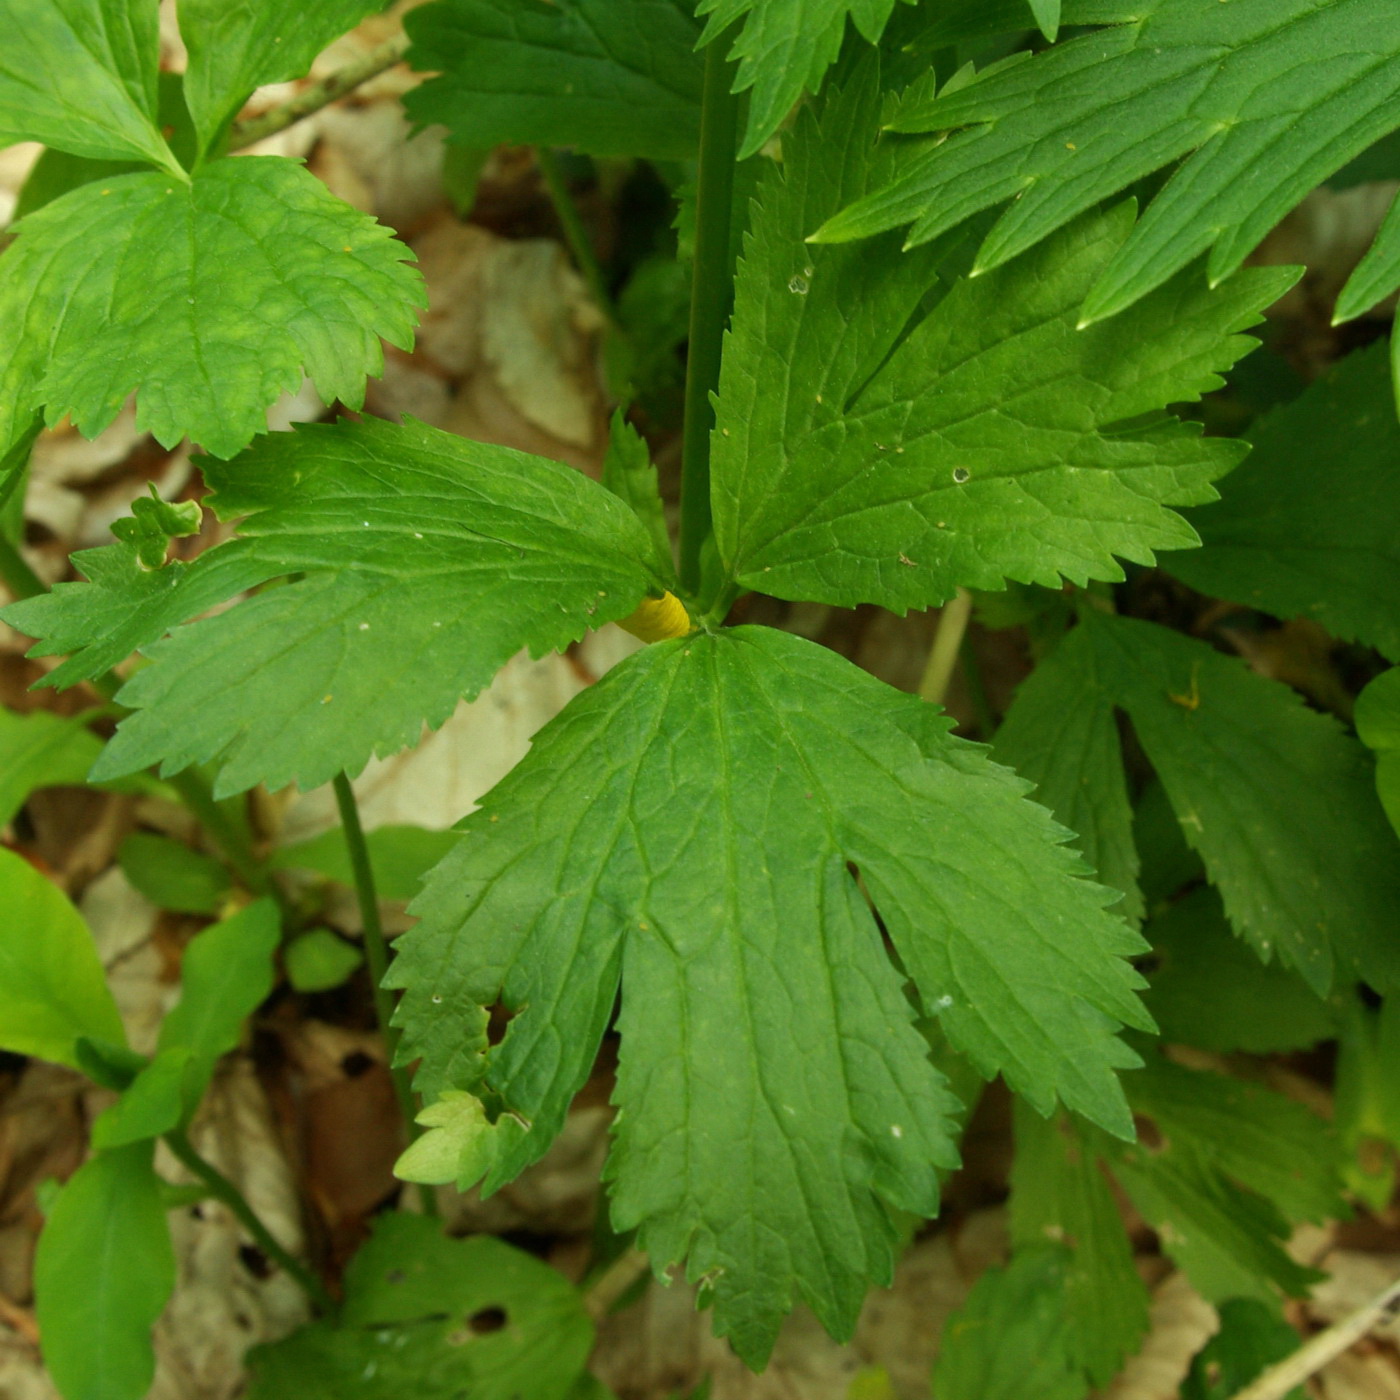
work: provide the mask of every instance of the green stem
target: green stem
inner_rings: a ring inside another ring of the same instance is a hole
[[[274,135],[326,106],[401,61],[409,46],[408,36],[400,32],[361,57],[299,93],[288,101],[246,121],[234,123],[229,133],[229,151],[237,151]]]
[[[955,668],[972,609],[972,596],[965,589],[959,589],[955,597],[945,604],[941,611],[938,627],[919,688],[919,696],[932,703],[942,704]]]
[[[730,248],[738,105],[731,91],[733,67],[723,56],[728,46],[720,35],[706,49],[697,186],[696,233],[684,406],[679,553],[680,584],[693,596],[701,587],[701,551],[712,530],[710,487],[710,438],[714,420],[710,395],[718,388],[724,330],[729,316],[733,290],[733,264]]]
[[[360,909],[366,958],[370,973],[376,1016],[387,1050],[394,1092],[411,1141],[421,1132],[416,1121],[418,1107],[407,1070],[396,1063],[400,1034],[392,1022],[395,1005],[393,995],[384,984],[389,964],[389,951],[381,923],[373,873],[355,796],[349,778],[342,772],[335,777],[333,785]],[[425,1213],[435,1214],[436,1198],[430,1187],[423,1186],[420,1193]]]
[[[619,326],[618,316],[590,239],[554,151],[544,145],[536,148],[537,164],[578,270],[583,277],[596,304],[613,329]]]
[[[205,1186],[210,1196],[227,1206],[264,1254],[294,1279],[307,1295],[318,1314],[334,1317],[338,1307],[324,1284],[312,1271],[279,1243],[262,1222],[237,1186],[196,1151],[184,1130],[174,1130],[164,1136],[164,1140],[174,1156]]]

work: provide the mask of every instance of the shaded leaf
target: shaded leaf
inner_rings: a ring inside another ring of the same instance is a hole
[[[1355,718],[1358,734],[1364,744],[1376,752],[1376,785],[1379,798],[1396,833],[1400,835],[1400,668],[1394,668],[1379,676],[1368,685],[1357,699]]]
[[[0,707],[0,827],[11,821],[33,791],[46,787],[84,784],[90,768],[102,750],[102,742],[80,721],[41,711],[19,714]]]
[[[220,862],[170,838],[149,833],[139,832],[127,837],[118,850],[118,861],[131,884],[148,899],[159,907],[180,913],[212,914],[217,912],[232,888],[231,876]]]
[[[1162,565],[1195,588],[1287,618],[1302,615],[1339,637],[1375,646],[1393,660],[1400,659],[1400,543],[1392,523],[1400,516],[1400,429],[1390,391],[1384,345],[1377,345],[1343,359],[1294,401],[1259,420],[1249,431],[1255,447],[1244,463],[1220,484],[1221,501],[1188,513],[1205,547],[1161,559]]]
[[[409,1393],[421,1400],[519,1400],[565,1400],[587,1361],[595,1333],[578,1293],[559,1273],[522,1251],[487,1235],[455,1240],[442,1235],[439,1221],[409,1214],[391,1213],[376,1217],[373,1234],[352,1260],[345,1277],[345,1301],[339,1325],[318,1321],[275,1343],[254,1348],[247,1357],[252,1374],[248,1400],[281,1400],[292,1394],[307,1400],[401,1400]]]
[[[1017,1250],[1007,1267],[988,1269],[975,1283],[965,1305],[949,1318],[942,1333],[933,1372],[933,1388],[940,1400],[1018,1400],[1031,1395],[1038,1400],[1084,1400],[1090,1384],[1072,1360],[1067,1334],[1067,1282],[1071,1254],[1063,1245],[1041,1244]]]
[[[304,993],[322,991],[343,985],[364,963],[363,954],[358,948],[326,929],[317,928],[295,938],[283,949],[283,961],[288,981],[295,990]]]
[[[699,31],[681,0],[440,0],[409,12],[404,25],[413,41],[408,60],[417,68],[437,74],[405,97],[405,108],[418,123],[444,123],[455,137],[476,147],[507,142],[573,147],[594,155],[693,159],[698,148],[702,62],[694,51]]]
[[[1015,1104],[1015,1155],[1012,1168],[1010,1209],[1013,1239],[1020,1250],[1055,1242],[1068,1250],[1070,1256],[1062,1281],[1066,1333],[1062,1345],[1068,1355],[1096,1386],[1106,1386],[1127,1356],[1135,1352],[1148,1328],[1148,1293],[1134,1265],[1132,1248],[1097,1152],[1066,1115],[1047,1121],[1018,1099]]]
[[[385,825],[364,833],[377,894],[382,899],[409,901],[418,893],[424,876],[455,845],[456,834],[405,825]],[[336,827],[303,842],[279,848],[270,859],[274,868],[311,870],[350,888],[355,882],[342,828]]]

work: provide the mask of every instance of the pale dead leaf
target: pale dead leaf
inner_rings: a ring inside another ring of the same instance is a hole
[[[1400,1373],[1393,1357],[1377,1352],[1363,1354],[1353,1351],[1344,1354],[1325,1367],[1317,1379],[1323,1400],[1400,1400]]]
[[[307,1302],[295,1282],[274,1267],[261,1278],[243,1248],[250,1243],[230,1213],[218,1202],[206,1201],[196,1207],[170,1213],[178,1266],[178,1287],[156,1328],[157,1376],[148,1400],[229,1400],[242,1389],[242,1358],[248,1347],[283,1336],[308,1318]],[[272,1235],[293,1253],[301,1253],[303,1232],[296,1190],[265,1097],[250,1061],[245,1056],[225,1059],[190,1132],[196,1149],[235,1182]],[[156,1159],[159,1171],[173,1180],[189,1180],[183,1168],[161,1148]]]
[[[161,911],[132,887],[121,870],[115,866],[88,885],[79,907],[93,932],[96,945],[132,1049],[148,1055],[154,1052],[160,1022],[178,997],[178,982],[168,961],[152,940]]]
[[[1315,1287],[1306,1306],[1311,1317],[1325,1324],[1335,1323],[1370,1303],[1400,1276],[1400,1255],[1373,1253],[1337,1248],[1327,1255],[1320,1267],[1327,1271],[1327,1277]],[[1400,1346],[1400,1318],[1393,1318],[1374,1327],[1371,1334]]]
[[[1179,1386],[1189,1370],[1192,1358],[1220,1328],[1217,1311],[1194,1291],[1182,1273],[1173,1273],[1154,1292],[1151,1305],[1150,1328],[1145,1344],[1103,1394],[1103,1400],[1176,1400]]]

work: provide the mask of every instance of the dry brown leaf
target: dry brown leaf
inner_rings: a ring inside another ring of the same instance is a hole
[[[123,1021],[131,1048],[143,1054],[153,1054],[160,1023],[178,996],[178,971],[155,939],[161,912],[130,885],[121,869],[113,867],[87,887],[79,907],[92,930],[100,958]]]
[[[1335,1323],[1371,1302],[1400,1276],[1400,1255],[1371,1253],[1346,1249],[1337,1249],[1330,1252],[1320,1266],[1328,1276],[1315,1287],[1306,1307],[1309,1315],[1317,1321],[1327,1324]],[[1393,1318],[1373,1328],[1371,1335],[1400,1346],[1400,1318]]]

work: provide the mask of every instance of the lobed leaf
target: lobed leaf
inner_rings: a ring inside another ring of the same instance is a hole
[[[870,247],[817,248],[802,241],[809,227],[891,169],[890,147],[875,141],[879,94],[875,64],[867,63],[817,122],[805,116],[781,166],[762,185],[737,282],[733,329],[727,340],[712,448],[712,493],[719,553],[737,582],[778,596],[847,605],[872,601],[900,611],[945,602],[959,586],[1000,589],[1007,578],[1045,584],[1123,577],[1115,555],[1147,564],[1156,550],[1194,545],[1194,531],[1168,507],[1215,499],[1211,483],[1237,462],[1244,448],[1164,415],[1166,404],[1197,398],[1254,342],[1237,334],[1294,279],[1287,270],[1252,270],[1213,293],[1185,275],[1160,288],[1128,317],[1086,330],[1076,329],[1076,307],[1132,228],[1129,206],[1083,218],[1015,265],[968,280],[954,238],[901,255],[888,239]]]
[[[1390,928],[1400,895],[1400,855],[1376,803],[1364,752],[1331,717],[1306,709],[1296,693],[1192,639],[1151,623],[1091,614],[1081,625],[1107,682],[1096,703],[1122,707],[1170,797],[1188,843],[1200,853],[1234,927],[1266,962],[1275,955],[1322,995],[1338,977],[1361,977],[1379,988],[1397,985],[1400,960]]]
[[[862,891],[867,891],[928,1014],[987,1077],[1000,1072],[1044,1112],[1059,1098],[1125,1136],[1132,1131],[1114,1071],[1135,1062],[1113,1035],[1119,1022],[1145,1026],[1125,957],[1142,946],[1128,929],[1102,913],[1103,891],[1073,877],[1079,866],[1013,777],[947,734],[948,720],[805,641],[764,629],[747,628],[652,646],[612,671],[538,734],[530,754],[463,825],[461,842],[431,875],[389,976],[406,991],[399,1010],[405,1062],[421,1058],[418,1083],[425,1095],[466,1089],[494,1107],[494,1164],[482,1189],[493,1191],[546,1149],[588,1071],[621,983],[619,1109],[612,1162],[615,1228],[636,1228],[659,1269],[679,1259],[714,1292],[717,1326],[753,1364],[762,1361],[796,1290],[834,1333],[850,1332],[869,1278],[888,1279],[894,1238],[890,1207],[930,1214],[938,1203],[936,1168],[954,1161],[947,1120],[952,1109]],[[484,1009],[498,1001],[515,1014],[499,1047],[487,1047]]]
[[[1400,853],[1384,828],[1370,784],[1364,753],[1331,718],[1305,709],[1295,693],[1201,643],[1154,624],[1086,612],[1084,619],[1024,683],[1008,719],[1011,750],[1042,781],[1041,797],[1061,821],[1078,820],[1085,851],[1111,852],[1115,869],[1123,869],[1130,834],[1116,790],[1120,758],[1106,748],[1114,707],[1124,710],[1166,790],[1188,844],[1201,855],[1233,926],[1265,962],[1276,956],[1322,996],[1338,977],[1357,976],[1384,987],[1400,976],[1400,959],[1388,930],[1400,889]],[[1068,733],[1098,735],[1098,744],[1070,747],[1050,758],[1032,749],[1051,735],[1057,714]]]
[[[700,44],[720,41],[738,20],[743,22],[727,56],[739,64],[733,91],[752,90],[746,125],[740,143],[740,159],[754,154],[776,130],[805,92],[816,92],[826,71],[838,56],[849,19],[859,34],[871,44],[878,42],[894,8],[895,0],[698,0],[696,16],[709,17]]]
[[[1400,432],[1389,388],[1383,344],[1344,358],[1293,402],[1267,415],[1249,431],[1255,447],[1244,463],[1221,484],[1221,501],[1187,514],[1201,535],[1202,549],[1163,558],[1162,565],[1195,588],[1285,617],[1309,617],[1338,637],[1371,644],[1393,660],[1400,660],[1400,543],[1392,524],[1400,515]]]
[[[1021,54],[899,109],[893,126],[901,132],[955,132],[937,148],[914,145],[892,178],[827,221],[816,237],[827,241],[860,238],[912,223],[910,245],[926,243],[984,209],[1013,201],[982,242],[976,265],[984,272],[1018,256],[1093,205],[1162,168],[1181,162],[1132,232],[1083,293],[1083,320],[1092,322],[1118,313],[1209,250],[1208,276],[1216,284],[1233,274],[1269,230],[1317,184],[1400,124],[1400,12],[1386,0],[1146,0],[1136,5],[1104,4],[1101,28],[1029,58]]]
[[[130,392],[139,391],[137,423],[168,447],[187,434],[216,456],[229,457],[266,429],[265,410],[281,393],[298,388],[305,372],[325,400],[361,406],[366,375],[382,370],[381,336],[405,349],[410,343],[422,279],[403,262],[412,255],[384,228],[332,196],[314,176],[287,159],[263,157],[213,162],[189,181],[155,173],[123,175],[78,188],[19,222],[16,243],[0,259],[0,317],[15,333],[0,357],[0,443],[7,443],[41,404],[50,426],[69,413],[81,432],[92,437],[112,422]]]
[[[29,139],[85,158],[136,161],[162,166],[180,178],[180,169],[157,127],[158,6],[126,0],[0,0],[0,30],[6,37],[0,49],[0,147]]]
[[[189,54],[184,79],[185,98],[195,125],[200,155],[207,152],[256,87],[301,77],[326,45],[356,25],[362,18],[383,8],[382,0],[303,0],[291,7],[252,0],[181,0],[178,12],[181,33]]]
[[[1071,1253],[1063,1244],[1039,1243],[1016,1251],[1006,1267],[988,1269],[976,1280],[965,1304],[950,1316],[940,1336],[932,1377],[934,1392],[941,1400],[1017,1400],[1030,1395],[1039,1400],[1084,1400],[1088,1387],[1070,1352],[1066,1306]]]
[[[418,123],[442,123],[459,141],[484,148],[503,142],[573,147],[597,156],[644,156],[656,159],[693,159],[698,148],[702,63],[694,52],[699,30],[682,0],[438,0],[408,13],[404,25],[413,42],[408,60],[419,69],[437,74],[405,96],[405,108]]]
[[[1147,1290],[1136,1270],[1131,1247],[1109,1183],[1092,1144],[1065,1114],[1046,1122],[1018,1098],[1014,1103],[1015,1155],[1012,1166],[1010,1208],[1012,1237],[1018,1251],[1055,1241],[1068,1246],[1072,1257],[1063,1279],[1064,1346],[1073,1361],[1098,1388],[1106,1386],[1128,1356],[1136,1351],[1149,1327]]]
[[[9,623],[44,639],[39,650],[75,650],[47,679],[61,685],[99,673],[136,648],[148,649],[154,660],[122,688],[121,702],[137,711],[122,722],[92,776],[103,779],[159,763],[173,773],[193,763],[218,762],[220,796],[263,782],[312,786],[417,740],[423,725],[440,726],[461,698],[473,696],[522,645],[541,655],[633,610],[648,590],[666,586],[650,572],[650,539],[624,503],[574,470],[511,449],[474,443],[421,425],[368,420],[274,435],[232,465],[205,464],[217,511],[225,518],[245,516],[240,538],[204,554],[193,564],[143,572],[126,545],[78,556],[97,578],[5,609]],[[252,587],[294,574],[301,577],[185,628],[177,625]]]
[[[580,1291],[547,1264],[496,1238],[480,1235],[465,1239],[446,1238],[436,1220],[403,1213],[376,1216],[371,1237],[356,1254],[346,1272],[344,1305],[339,1324],[320,1320],[249,1352],[249,1400],[282,1400],[292,1394],[307,1400],[400,1400],[409,1393],[423,1400],[519,1400],[571,1400],[593,1344],[595,1329],[584,1308]],[[469,1319],[495,1311],[505,1316],[505,1326],[476,1334]]]

